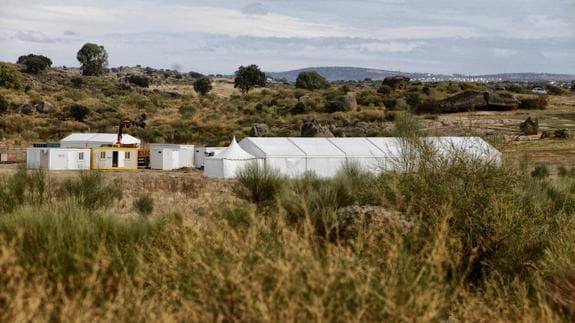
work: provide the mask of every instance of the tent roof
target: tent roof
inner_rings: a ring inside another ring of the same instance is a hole
[[[314,138],[292,137],[247,137],[240,142],[240,146],[256,148],[258,157],[367,157],[388,158],[401,157],[403,148],[401,139],[394,137],[358,137],[336,138]],[[441,151],[447,151],[451,149],[457,149],[482,156],[496,157],[500,154],[496,149],[479,137],[427,137],[426,140],[436,147]],[[250,148],[251,153],[255,151]]]
[[[293,138],[288,138],[291,142],[297,146],[300,150],[304,152],[306,156],[312,156],[335,157],[346,157],[345,153],[331,142],[329,138],[314,138],[297,137]]]
[[[232,141],[229,146],[214,156],[207,158],[210,159],[216,159],[237,160],[246,160],[255,159],[255,157],[244,150],[240,147],[234,137]]]
[[[248,137],[243,139],[240,143],[240,145],[247,145],[252,144],[261,151],[264,156],[285,157],[306,157],[306,154],[291,141],[289,139],[291,138],[281,137]]]
[[[103,142],[112,144],[116,143],[117,138],[117,134],[111,133],[73,133],[62,139],[60,142],[66,143],[69,142],[84,142],[88,143],[92,142],[99,143]],[[122,144],[140,144],[141,140],[128,134],[122,134]]]

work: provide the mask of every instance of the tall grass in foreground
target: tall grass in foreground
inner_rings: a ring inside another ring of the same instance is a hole
[[[42,205],[28,198],[12,209],[0,211],[0,321],[50,320],[55,321],[361,321],[563,321],[575,319],[573,308],[575,301],[575,229],[573,219],[575,208],[575,179],[532,178],[528,171],[459,156],[444,158],[427,149],[417,151],[418,161],[410,171],[373,176],[349,164],[334,179],[322,179],[310,174],[300,179],[286,180],[269,171],[252,170],[239,180],[241,201],[214,210],[200,226],[191,214],[117,217],[106,208],[93,208],[80,199],[63,197],[59,185],[47,187]],[[110,184],[104,177],[98,186],[81,179],[74,180],[84,195],[99,194],[100,188]]]

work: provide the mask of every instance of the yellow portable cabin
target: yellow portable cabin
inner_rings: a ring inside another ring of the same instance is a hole
[[[138,169],[138,148],[134,147],[92,147],[91,169],[110,170],[134,170]]]

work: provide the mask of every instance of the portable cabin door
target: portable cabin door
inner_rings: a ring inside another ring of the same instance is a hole
[[[119,151],[113,151],[112,154],[112,166],[113,168],[117,168],[119,163]]]

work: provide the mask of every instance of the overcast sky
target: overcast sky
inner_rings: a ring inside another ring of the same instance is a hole
[[[267,71],[279,71],[314,66],[355,66],[414,72],[481,74],[511,72],[545,72],[575,74],[575,0],[293,0],[244,1],[240,0],[199,0],[195,1],[173,0],[92,0],[82,1],[60,0],[0,0],[0,61],[14,61],[22,54],[33,53],[43,54],[51,58],[55,65],[79,66],[74,55],[85,42],[94,42],[103,45],[108,50],[110,66],[137,65],[198,71],[205,73],[232,73],[239,65],[255,63]]]

